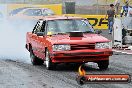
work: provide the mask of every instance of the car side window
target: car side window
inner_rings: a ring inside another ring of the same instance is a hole
[[[36,33],[37,29],[37,28],[39,21],[38,21],[33,30],[32,33]]]
[[[43,21],[41,29],[41,32],[45,32],[46,30],[45,31],[46,25],[46,21]]]
[[[35,33],[39,32],[44,32],[42,28],[43,21],[38,21],[33,30],[33,33],[37,34]]]

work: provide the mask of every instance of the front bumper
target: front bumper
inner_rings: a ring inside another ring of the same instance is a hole
[[[108,60],[109,59],[109,55],[110,57],[113,53],[112,50],[107,49],[105,50],[82,50],[70,51],[66,51],[56,52],[50,53],[50,57],[51,57],[53,62],[86,62],[93,61]]]

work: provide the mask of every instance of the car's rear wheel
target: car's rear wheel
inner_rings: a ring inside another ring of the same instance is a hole
[[[31,63],[34,65],[43,65],[44,61],[35,56],[32,49],[30,49],[30,53]]]
[[[50,55],[48,49],[46,49],[46,53],[45,57],[46,55],[45,60],[46,68],[47,70],[51,70],[55,69],[55,65],[52,61],[50,57]]]
[[[109,60],[104,60],[106,61],[101,61],[97,62],[98,66],[100,70],[106,70],[107,69],[109,64]]]

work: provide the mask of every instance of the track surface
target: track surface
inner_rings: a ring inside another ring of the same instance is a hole
[[[39,66],[33,66],[29,63],[27,63],[17,60],[17,61],[9,59],[4,59],[3,61],[1,57],[0,62],[0,88],[132,88],[132,83],[124,84],[86,84],[82,86],[78,85],[75,79],[78,73],[77,72],[77,68],[72,65],[68,65],[70,66],[64,64],[58,65],[56,71],[52,71],[46,70],[45,65]],[[110,62],[109,69],[105,71],[100,71],[95,63],[87,63],[86,69],[85,69],[88,74],[128,74],[132,75],[132,60],[131,55],[130,55],[117,54],[110,57]],[[29,59],[28,57],[27,59]]]

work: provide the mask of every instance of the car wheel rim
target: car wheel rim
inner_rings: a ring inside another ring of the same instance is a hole
[[[48,69],[49,65],[49,54],[47,50],[46,52],[46,66]]]

